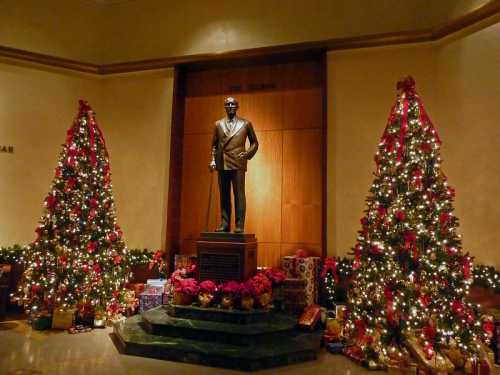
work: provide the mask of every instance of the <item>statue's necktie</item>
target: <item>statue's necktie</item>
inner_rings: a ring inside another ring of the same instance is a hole
[[[233,130],[234,125],[233,121],[228,121],[227,124],[228,131],[230,134]]]

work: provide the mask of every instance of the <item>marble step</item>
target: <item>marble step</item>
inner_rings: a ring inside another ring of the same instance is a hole
[[[229,310],[213,307],[205,308],[191,305],[190,306],[170,304],[164,306],[170,316],[180,318],[200,320],[229,323],[246,324],[269,321],[273,317],[273,313],[269,310],[261,309],[255,309],[248,311],[235,309]]]
[[[285,339],[279,342],[261,343],[257,345],[243,346],[213,341],[211,342],[196,340],[180,337],[156,336],[144,330],[141,316],[137,315],[115,324],[114,329],[115,342],[124,354],[134,355],[202,365],[237,369],[247,371],[251,371],[308,361],[316,359],[320,348],[321,332],[304,332],[295,330],[288,332]]]
[[[296,326],[296,318],[286,315],[278,313],[271,313],[269,320],[253,323],[243,324],[181,318],[169,316],[167,309],[162,306],[146,311],[141,314],[143,327],[148,333],[158,336],[180,337],[210,342],[215,342],[246,346],[266,342],[278,342],[286,338],[289,333],[294,331]]]

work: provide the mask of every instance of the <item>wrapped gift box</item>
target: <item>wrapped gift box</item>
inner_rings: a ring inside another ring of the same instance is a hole
[[[285,256],[282,260],[282,266],[288,278],[302,279],[306,281],[306,305],[316,304],[318,300],[318,287],[321,257],[301,257],[294,255],[292,256]]]
[[[196,265],[197,263],[197,257],[192,255],[186,255],[176,254],[174,258],[174,270],[175,270],[183,268],[189,269],[192,265]]]
[[[51,328],[52,324],[52,316],[39,316],[32,319],[32,325],[33,329],[38,330],[45,330]]]
[[[147,290],[139,295],[139,312],[141,313],[148,310],[161,305],[162,303],[163,293],[158,293]]]
[[[52,328],[55,329],[68,329],[74,325],[75,315],[75,309],[70,309],[64,310],[58,309],[54,309],[53,313],[52,324]]]
[[[300,317],[298,323],[299,326],[308,330],[313,331],[320,319],[321,310],[319,305],[313,304],[314,305],[307,306],[303,313]]]
[[[144,292],[145,288],[146,285],[143,283],[131,283],[127,286],[130,290],[134,291],[136,297],[138,298],[139,295],[143,292]]]
[[[146,287],[145,289],[150,291],[153,289],[157,290],[160,294],[164,292],[165,286],[167,280],[163,279],[148,279],[147,282]]]
[[[288,278],[283,281],[281,288],[282,298],[282,302],[283,310],[288,313],[295,314],[301,314],[307,305],[307,294],[306,292],[307,282],[305,279],[293,278]]]

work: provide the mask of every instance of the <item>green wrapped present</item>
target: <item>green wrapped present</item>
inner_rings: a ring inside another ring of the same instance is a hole
[[[50,316],[41,316],[33,319],[32,324],[32,328],[36,330],[45,330],[51,328],[52,324],[52,317]]]

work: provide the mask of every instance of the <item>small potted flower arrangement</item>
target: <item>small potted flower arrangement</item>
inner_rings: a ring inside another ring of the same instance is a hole
[[[175,281],[174,298],[174,303],[180,305],[189,305],[193,302],[194,298],[198,293],[199,287],[196,280],[192,278],[181,279],[182,278]]]
[[[274,267],[272,268],[267,268],[263,270],[264,275],[271,281],[272,285],[273,299],[279,310],[280,310],[284,299],[282,287],[283,282],[286,278],[285,272],[280,268]]]
[[[247,281],[240,284],[239,292],[240,296],[240,306],[242,310],[252,310],[254,306],[255,300],[255,290],[253,284],[251,280],[247,280]]]
[[[252,284],[255,292],[255,296],[258,307],[259,306],[262,308],[269,308],[272,301],[272,283],[267,277],[267,276],[262,273],[258,273],[258,274],[251,278],[250,281]]]
[[[238,282],[234,281],[229,281],[224,283],[220,286],[220,290],[222,294],[221,303],[221,307],[225,309],[232,309],[234,305],[235,300],[239,293],[240,286]]]
[[[217,289],[216,285],[213,281],[209,280],[205,280],[199,284],[199,288],[198,301],[202,307],[208,307],[212,302],[217,291]]]
[[[266,277],[272,282],[273,287],[279,285],[284,281],[286,277],[285,273],[282,269],[274,267],[272,268],[266,268],[263,272]]]

